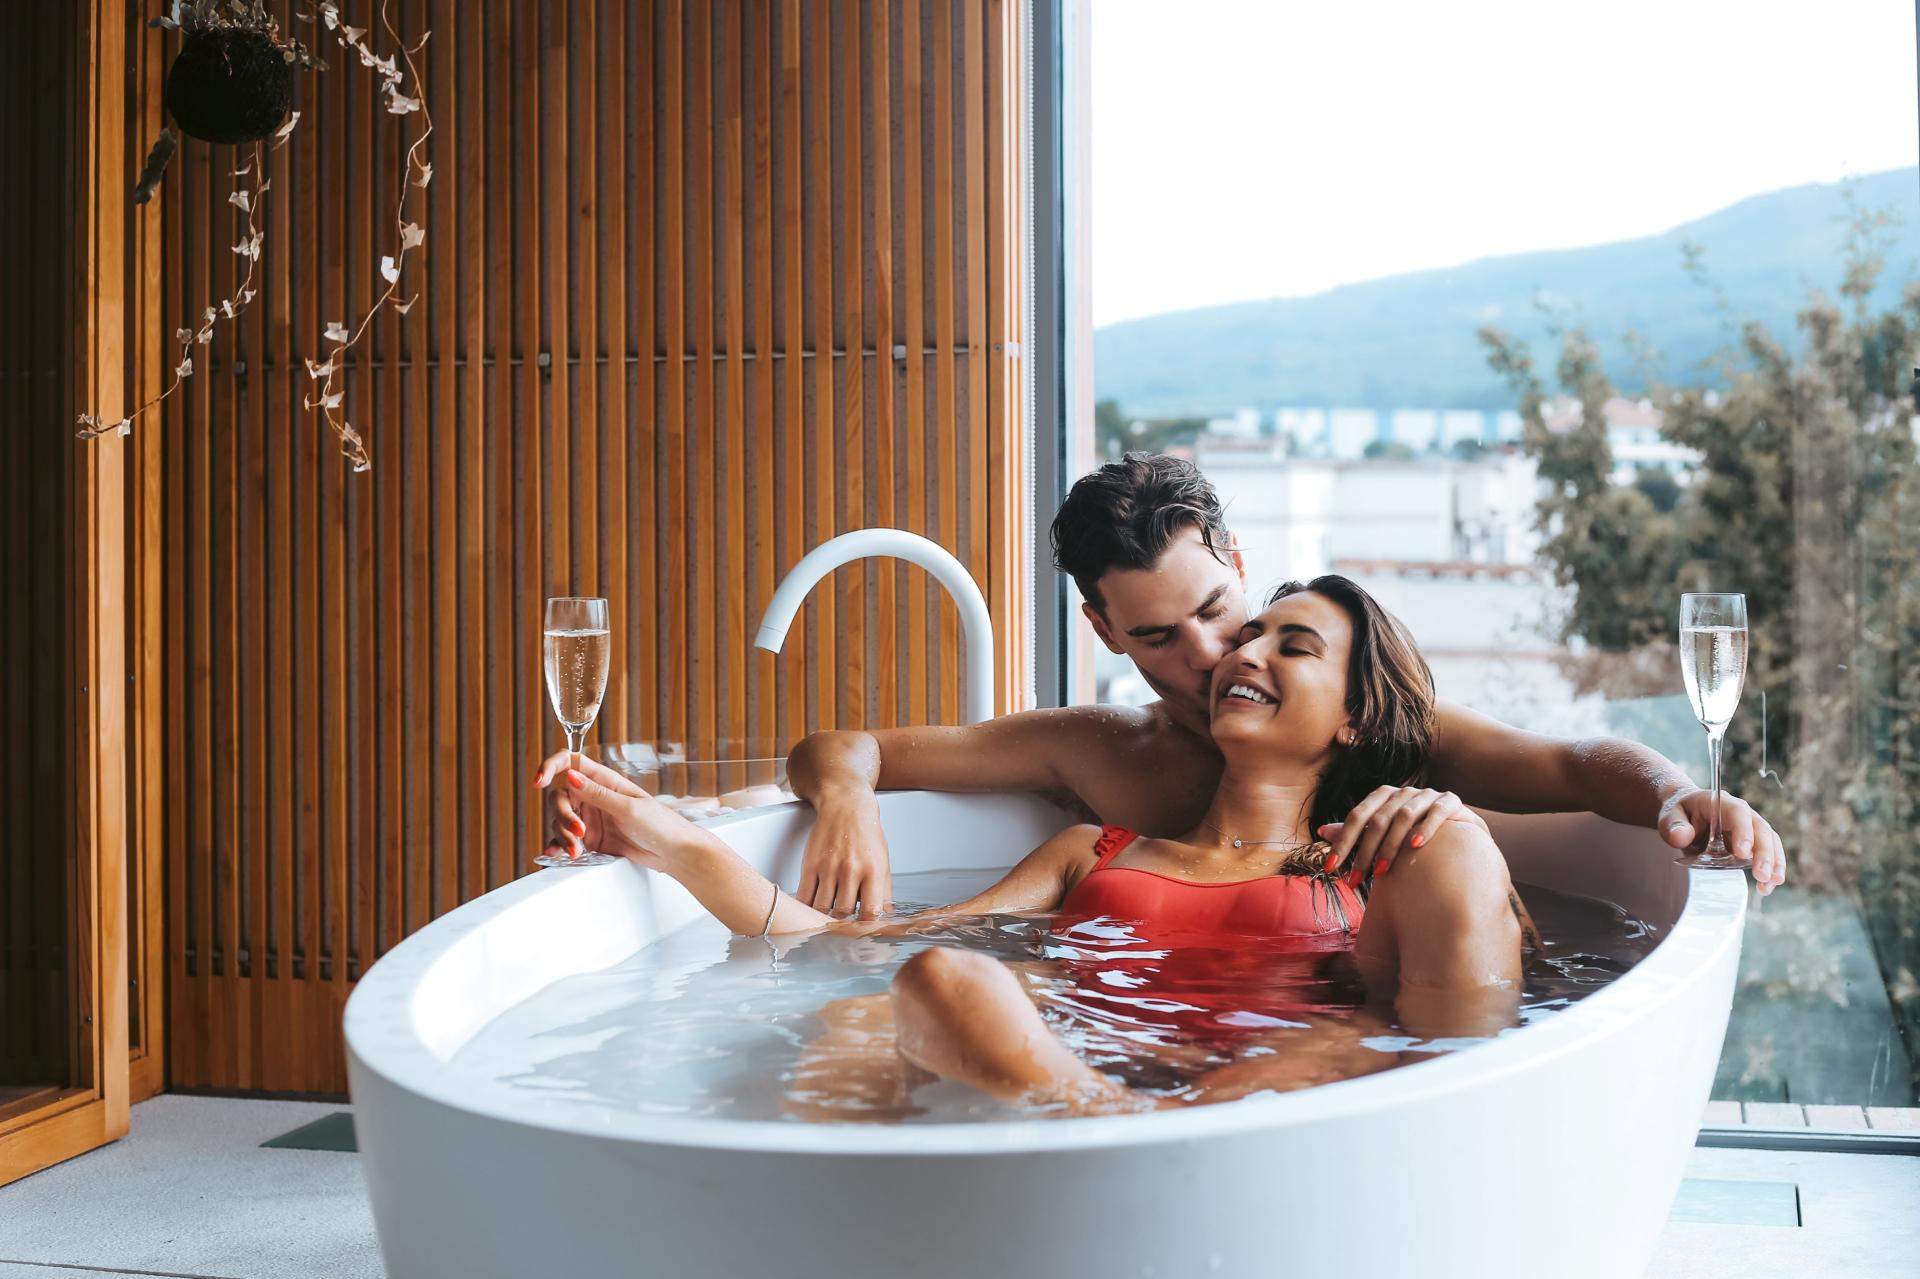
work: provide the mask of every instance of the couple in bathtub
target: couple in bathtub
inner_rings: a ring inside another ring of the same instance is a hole
[[[1391,1007],[1408,1030],[1430,1035],[1483,1033],[1511,1021],[1529,924],[1485,827],[1446,787],[1489,809],[1586,810],[1657,829],[1677,848],[1704,841],[1710,798],[1656,752],[1611,738],[1572,742],[1530,736],[1434,699],[1428,667],[1398,623],[1352,582],[1334,576],[1285,587],[1250,617],[1243,572],[1206,479],[1179,459],[1131,456],[1078,481],[1053,526],[1057,562],[1080,586],[1087,618],[1108,647],[1131,657],[1162,700],[1144,708],[1084,707],[1022,713],[977,726],[815,734],[793,752],[789,780],[819,811],[796,898],[782,893],[713,838],[584,758],[555,755],[536,777],[550,792],[554,844],[616,852],[676,877],[736,933],[905,931],[912,922],[877,922],[891,894],[874,790],[884,788],[1051,791],[1099,821],[1062,830],[981,895],[930,915],[1059,910],[1064,918],[1125,917],[1199,933],[1298,938],[1304,950],[1348,952],[1372,1004]],[[825,1009],[829,1040],[893,1043],[912,1066],[1006,1099],[1057,1104],[1071,1113],[1138,1108],[1146,1102],[1070,1053],[1047,1027],[1015,973],[986,956],[938,946],[915,955],[897,974],[890,994]],[[1192,1006],[1179,1030],[1232,1062],[1198,1079],[1190,1100],[1213,1101],[1326,1078],[1278,1047],[1297,1036],[1208,1025],[1210,1010]],[[1723,796],[1722,822],[1764,893],[1780,881],[1784,861],[1774,832],[1741,801]],[[1354,1032],[1316,1038],[1314,1052],[1340,1054],[1356,1040]]]

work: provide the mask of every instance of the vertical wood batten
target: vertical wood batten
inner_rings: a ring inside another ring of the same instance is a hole
[[[423,921],[525,870],[544,824],[530,769],[558,740],[541,672],[541,603],[558,592],[607,595],[615,649],[598,739],[672,739],[704,754],[722,739],[786,746],[810,728],[953,720],[961,686],[957,615],[922,570],[876,560],[840,571],[809,598],[777,659],[749,647],[777,580],[812,546],[850,528],[887,524],[919,531],[954,550],[995,601],[1018,573],[1011,497],[969,489],[1015,482],[1017,373],[985,349],[1019,300],[1000,283],[1018,218],[993,219],[994,176],[1019,158],[994,144],[1004,13],[945,0],[732,0],[720,5],[563,0],[542,7],[408,0],[393,17],[405,37],[432,28],[422,67],[436,176],[425,192],[402,189],[403,150],[419,119],[387,114],[354,61],[298,81],[303,124],[273,161],[261,295],[245,325],[221,327],[153,443],[158,643],[156,769],[167,778],[154,826],[164,844],[169,1075],[176,1086],[326,1092],[343,1089],[338,1010],[364,967]],[[231,291],[229,177],[209,147],[185,147],[152,215],[171,248],[155,259],[168,329]],[[365,314],[403,193],[429,240],[406,264],[412,313],[381,318],[346,362],[346,413],[373,450],[374,471],[351,475],[319,418],[300,406],[325,324]],[[1004,653],[1025,617],[1002,603]],[[138,377],[163,374],[161,342]]]

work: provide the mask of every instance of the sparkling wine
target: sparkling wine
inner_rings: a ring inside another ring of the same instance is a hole
[[[1747,654],[1748,632],[1744,626],[1700,626],[1682,628],[1680,639],[1683,676],[1687,692],[1698,719],[1709,727],[1726,725],[1733,717],[1742,693]]]
[[[544,634],[545,673],[550,699],[557,718],[571,731],[581,731],[596,718],[606,688],[610,651],[610,631],[603,629],[547,629]]]

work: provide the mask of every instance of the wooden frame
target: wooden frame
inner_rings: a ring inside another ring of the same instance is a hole
[[[72,782],[69,800],[71,895],[75,916],[71,955],[73,1028],[72,1086],[0,1123],[0,1185],[115,1139],[128,1131],[127,810],[126,443],[111,437],[96,444],[76,443],[66,507],[71,513],[71,603],[67,633],[73,661],[67,739]],[[126,122],[118,76],[126,61],[129,17],[125,6],[97,0],[70,13],[75,27],[69,108],[71,185],[81,234],[72,248],[70,283],[80,298],[72,310],[64,380],[74,402],[112,409],[127,398],[123,365],[103,355],[102,335],[115,334],[124,320],[127,170],[124,161]]]

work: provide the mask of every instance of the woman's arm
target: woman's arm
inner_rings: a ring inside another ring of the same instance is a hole
[[[989,914],[1052,910],[1058,906],[1081,870],[1098,860],[1093,848],[1101,828],[1085,824],[1069,826],[1032,851],[991,887],[968,899],[887,922],[840,921],[832,931],[887,934],[908,932],[914,924],[940,919]]]
[[[535,781],[565,794],[555,796],[552,844],[568,848],[584,843],[672,877],[733,932],[744,935],[825,930],[860,935],[898,928],[902,921],[837,920],[782,891],[709,830],[691,823],[619,774],[585,757],[559,755],[544,764]],[[1096,828],[1078,825],[1060,833],[1036,849],[987,890],[966,901],[909,918],[1050,909],[1063,897],[1068,876],[1079,861],[1089,861]]]

